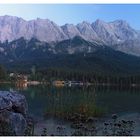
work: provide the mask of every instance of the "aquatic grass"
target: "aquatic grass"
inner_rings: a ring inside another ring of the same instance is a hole
[[[92,94],[84,93],[83,91],[85,90],[82,88],[79,89],[75,88],[62,88],[64,89],[59,89],[57,93],[52,94],[50,98],[50,96],[48,96],[49,103],[45,110],[44,111],[44,116],[46,116],[50,115],[67,119],[70,116],[76,113],[78,113],[86,116],[87,117],[91,116],[95,117],[99,117],[103,116],[106,112],[106,109],[102,108],[103,107],[98,107],[95,102],[96,96],[95,98],[94,90]],[[90,91],[91,90],[87,91],[90,92]],[[66,95],[65,93],[66,91]],[[82,92],[79,92],[80,91]]]
[[[50,116],[54,116],[65,119],[69,119],[69,117],[70,117],[77,113],[78,114],[84,115],[86,119],[87,118],[92,116],[93,117],[101,117],[106,113],[105,110],[105,109],[98,107],[95,105],[90,104],[82,105],[84,104],[80,104],[78,105],[66,105],[62,107],[58,105],[55,109],[50,109],[48,110],[44,113],[46,117],[52,115]]]

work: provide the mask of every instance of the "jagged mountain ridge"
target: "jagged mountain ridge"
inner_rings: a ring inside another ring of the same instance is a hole
[[[118,20],[111,22],[106,22],[99,19],[92,23],[91,24],[85,21],[76,25],[70,24],[66,24],[62,26],[60,26],[53,22],[48,19],[42,19],[38,18],[34,20],[27,21],[21,18],[12,16],[4,15],[6,16],[0,16],[0,41],[5,42],[6,40],[11,41],[24,37],[27,40],[31,40],[29,39],[35,38],[41,41],[48,42],[46,43],[58,42],[70,39],[72,39],[76,36],[80,36],[81,37],[85,40],[92,42],[96,42],[98,43],[107,45],[117,50],[122,51],[126,53],[140,56],[140,52],[139,49],[140,45],[135,43],[136,40],[140,40],[140,32],[132,28],[127,22],[122,20]],[[127,48],[127,45],[130,40],[133,41],[133,46]],[[121,45],[123,45],[122,49]],[[133,52],[131,52],[132,50],[133,48]]]
[[[132,38],[130,39],[135,38],[138,36],[139,32],[138,32],[131,27],[129,25],[126,21],[121,20],[117,20],[113,22],[105,22],[99,19],[92,23],[91,24],[85,21],[76,25],[70,24],[66,24],[62,26],[58,26],[57,24],[52,21],[48,19],[42,19],[38,18],[34,20],[27,21],[21,18],[5,15],[7,16],[0,16],[0,40],[3,41],[8,40],[10,41],[23,37],[28,40],[34,37],[41,41],[44,41],[49,42],[54,41],[54,42],[72,38],[76,36],[80,36],[89,41],[98,40],[108,42],[108,38],[116,42],[118,38],[123,41]],[[109,35],[107,39],[107,37],[105,36]]]

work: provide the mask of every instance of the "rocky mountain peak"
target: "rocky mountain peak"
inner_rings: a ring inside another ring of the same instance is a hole
[[[67,36],[68,38],[72,38],[76,36],[81,36],[80,32],[79,31],[76,26],[75,26],[72,24],[64,24],[66,25],[62,26],[61,27],[63,31]]]
[[[76,24],[78,25],[76,26],[81,34],[81,37],[82,35],[84,39],[85,38],[87,40],[93,40],[91,41],[95,40],[93,41],[98,40],[99,40],[99,39],[96,33],[93,29],[90,23],[89,23],[85,21],[81,22],[83,23]]]
[[[139,39],[140,35],[140,32],[134,29],[124,20],[118,20],[111,22],[106,22],[100,19],[98,19],[94,22],[92,24],[88,23],[90,22],[84,21],[76,25],[70,24],[66,24],[62,26],[60,26],[53,22],[48,19],[44,19],[38,18],[34,20],[27,21],[21,18],[13,16],[6,15],[4,16],[0,16],[0,41],[4,42],[5,40],[12,41],[23,37],[28,40],[32,38],[37,38],[38,40],[50,43],[51,42],[57,42],[65,40],[74,38],[75,36],[79,36],[83,38],[88,41],[94,42],[95,41],[102,42],[108,45],[110,45],[119,44],[127,41],[128,40],[134,40]]]

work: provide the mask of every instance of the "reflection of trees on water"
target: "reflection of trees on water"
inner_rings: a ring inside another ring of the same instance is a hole
[[[30,95],[31,99],[34,99],[35,97],[35,92],[33,90]]]
[[[66,115],[70,113],[93,113],[92,110],[93,112],[96,106],[95,104],[96,92],[95,87],[91,88],[86,88],[86,89],[79,87],[81,88],[77,88],[73,87],[74,88],[62,88],[52,89],[52,91],[55,90],[55,92],[53,92],[51,96],[46,96],[48,97],[48,101],[45,112],[46,112],[46,115],[57,115],[61,116]]]
[[[37,112],[41,113],[41,114],[45,112],[46,115],[58,115],[62,116],[66,114],[73,113],[77,113],[75,112],[81,113],[85,113],[89,114],[96,113],[96,111],[99,111],[100,113],[100,108],[103,106],[98,107],[96,103],[99,100],[103,101],[104,99],[108,99],[113,98],[110,91],[110,88],[96,87],[95,86],[89,87],[66,87],[60,88],[43,86],[39,85],[41,86],[31,86],[27,89],[23,90],[23,89],[18,90],[21,91],[26,97],[29,104],[29,108],[37,114]],[[15,87],[13,89],[17,90]]]
[[[20,93],[25,95],[28,102],[29,107],[29,111],[33,114],[42,116],[41,115],[45,112],[46,116],[53,115],[53,116],[57,115],[62,116],[66,114],[77,112],[88,113],[95,113],[97,114],[103,111],[103,112],[107,110],[107,113],[113,113],[129,111],[138,111],[139,109],[140,101],[139,103],[140,93],[140,88],[138,87],[110,87],[112,86],[105,87],[101,86],[79,87],[64,87],[58,88],[44,85],[32,86],[31,86],[26,89],[18,89],[12,85],[2,84],[4,85],[0,85],[0,89],[3,90],[8,90],[11,88],[14,90],[19,91]]]

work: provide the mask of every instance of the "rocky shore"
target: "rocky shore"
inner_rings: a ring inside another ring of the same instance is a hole
[[[6,135],[11,135],[22,136],[24,135],[28,125],[28,117],[27,113],[28,111],[28,107],[27,102],[24,96],[24,95],[19,94],[15,92],[4,91],[0,91],[0,123],[1,125],[0,130],[0,134],[1,136]]]

